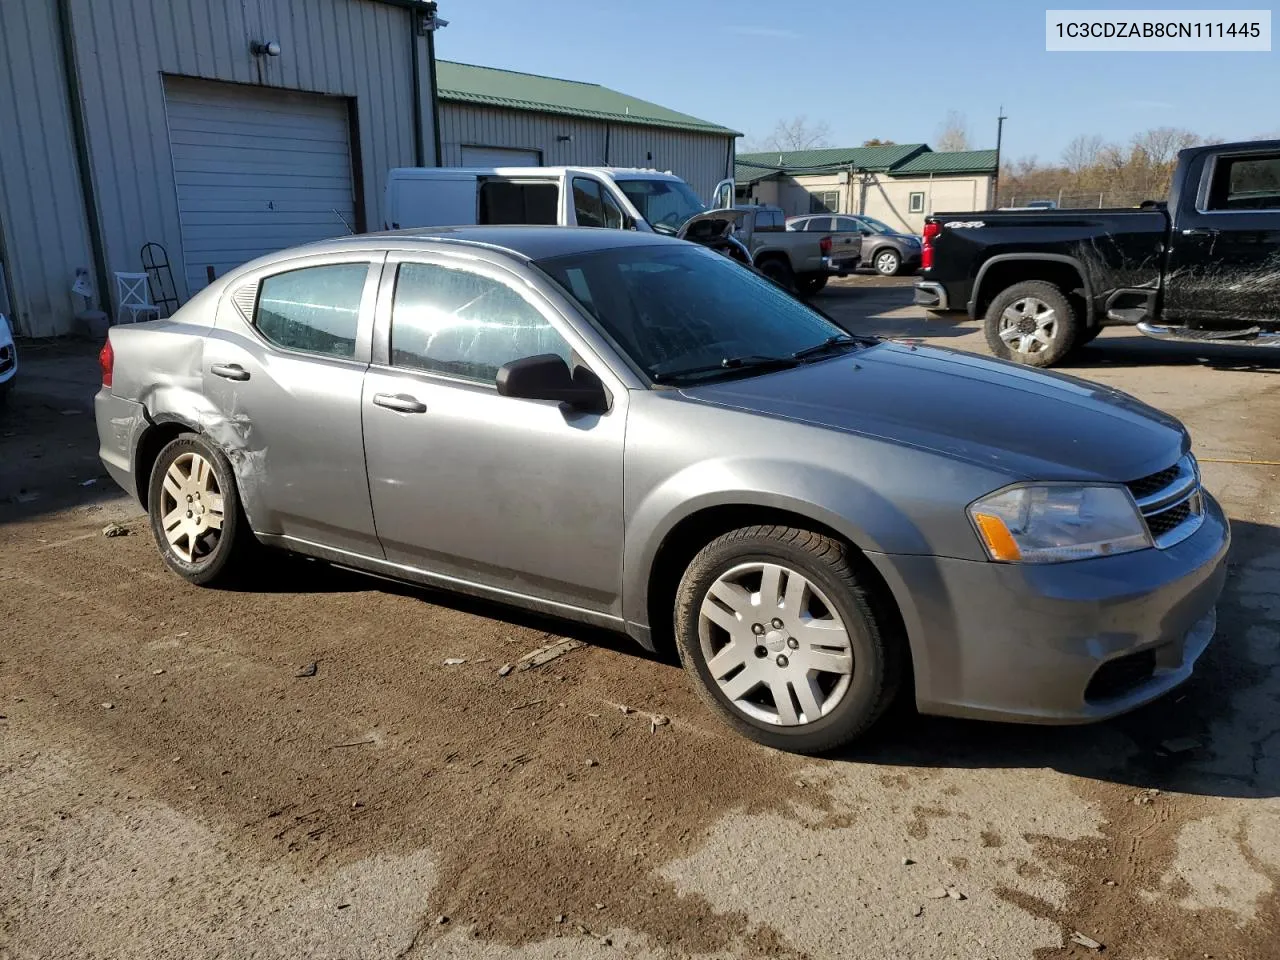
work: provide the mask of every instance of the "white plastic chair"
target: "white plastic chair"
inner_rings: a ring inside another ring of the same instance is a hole
[[[156,319],[160,318],[159,308],[150,301],[150,295],[148,277],[147,273],[135,273],[115,272],[117,288],[117,323],[123,322],[122,315],[127,311],[130,316],[130,322],[139,322],[139,316],[152,315]]]

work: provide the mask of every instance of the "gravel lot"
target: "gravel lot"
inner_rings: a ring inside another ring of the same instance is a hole
[[[771,752],[727,733],[701,709],[676,664],[648,657],[623,638],[302,562],[283,561],[250,593],[190,588],[164,570],[140,513],[100,474],[90,408],[96,373],[92,347],[31,346],[0,433],[0,958],[435,958],[578,957],[1039,958],[1096,956],[1074,933],[1124,959],[1280,957],[1280,468],[1256,461],[1280,461],[1280,354],[1161,345],[1110,330],[1067,371],[1119,387],[1182,417],[1193,432],[1208,487],[1224,502],[1235,527],[1232,568],[1216,640],[1194,681],[1163,701],[1121,720],[1088,728],[1025,728],[893,714],[853,753],[817,762]],[[910,279],[854,278],[831,284],[819,304],[850,329],[984,352],[974,323],[928,319],[910,305]],[[544,666],[499,677],[498,667],[563,636],[587,643]],[[108,521],[122,522],[129,536],[103,537]]]

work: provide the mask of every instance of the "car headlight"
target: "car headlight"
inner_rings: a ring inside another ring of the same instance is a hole
[[[1122,487],[1053,484],[1020,486],[993,493],[973,503],[967,511],[991,559],[1002,562],[1051,563],[1132,552],[1154,546],[1147,527],[1129,492]]]

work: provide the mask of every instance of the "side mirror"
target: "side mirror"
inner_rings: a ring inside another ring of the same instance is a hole
[[[577,367],[572,373],[563,358],[554,354],[544,354],[512,361],[499,368],[496,380],[499,395],[523,399],[556,401],[586,412],[604,413],[609,407],[609,398],[602,382],[594,373],[582,366]]]

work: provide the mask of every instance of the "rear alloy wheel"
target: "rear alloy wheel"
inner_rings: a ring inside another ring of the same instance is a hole
[[[1078,320],[1069,299],[1059,287],[1046,281],[1026,281],[1011,286],[996,296],[989,306],[984,319],[985,334],[989,347],[997,357],[1037,367],[1048,367],[1060,361],[1079,342]]]
[[[901,667],[898,647],[883,636],[867,590],[855,574],[845,545],[822,535],[792,528],[764,526],[733,531],[712,542],[697,555],[681,580],[674,623],[682,662],[696,683],[699,696],[736,730],[761,743],[800,753],[824,752],[849,742],[868,728],[892,700]]]
[[[895,276],[899,273],[901,266],[901,257],[894,249],[883,249],[874,255],[873,264],[877,273],[883,276]]]
[[[152,469],[148,500],[148,507],[153,535],[168,567],[189,582],[204,585],[228,579],[232,560],[243,556],[256,542],[244,516],[230,465],[223,454],[196,434],[186,434],[172,441],[162,449]]]

